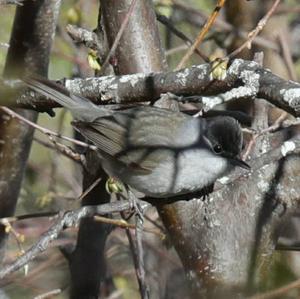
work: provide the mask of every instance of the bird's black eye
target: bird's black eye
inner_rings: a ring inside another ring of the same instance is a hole
[[[222,146],[220,144],[216,144],[213,148],[214,152],[217,154],[219,154],[223,152]]]

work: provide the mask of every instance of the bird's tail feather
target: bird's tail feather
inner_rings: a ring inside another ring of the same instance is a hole
[[[67,89],[62,86],[47,79],[43,78],[32,78],[26,77],[28,78],[23,78],[24,83],[29,87],[35,91],[53,100],[64,107],[70,110],[74,116],[78,119],[85,120],[86,117],[89,121],[93,114],[97,113],[99,117],[107,114],[106,109],[100,108],[87,99],[83,97],[76,95],[70,93]]]

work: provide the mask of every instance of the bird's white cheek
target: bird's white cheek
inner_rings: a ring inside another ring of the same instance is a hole
[[[178,170],[179,174],[178,175],[182,183],[193,184],[198,185],[198,187],[203,187],[214,182],[214,181],[222,176],[227,172],[229,167],[226,159],[220,156],[215,155],[208,151],[202,150],[200,151],[190,151],[184,154],[179,157]]]
[[[212,165],[216,166],[214,168],[213,166],[210,170],[215,176],[214,181],[227,173],[231,168],[228,162],[225,158],[221,157],[213,157],[211,161]]]

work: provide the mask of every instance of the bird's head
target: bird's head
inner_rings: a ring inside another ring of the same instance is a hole
[[[246,169],[250,169],[249,165],[240,159],[240,154],[242,150],[243,141],[243,137],[241,128],[238,122],[234,118],[226,116],[219,116],[211,118],[207,118],[207,127],[205,132],[204,137],[208,145],[213,152],[217,155],[219,155],[227,159],[232,165],[241,167]]]

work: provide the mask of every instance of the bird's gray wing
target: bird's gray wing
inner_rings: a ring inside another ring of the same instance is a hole
[[[125,127],[115,122],[112,117],[103,118],[97,119],[91,123],[87,123],[79,121],[73,121],[73,126],[85,137],[95,145],[96,145],[104,159],[107,159],[114,162],[115,165],[119,163],[119,167],[126,167],[136,174],[148,174],[151,170],[147,164],[144,159],[141,158],[144,150],[140,148],[138,149],[129,148],[127,142],[127,131]]]
[[[143,107],[133,108],[123,111],[115,112],[109,116],[96,118],[92,123],[87,123],[78,121],[73,123],[76,128],[89,140],[95,144],[101,152],[115,158],[129,167],[134,171],[147,173],[152,170],[163,160],[167,158],[166,152],[174,151],[179,146],[189,145],[196,141],[196,139],[193,127],[189,128],[185,128],[193,118],[182,113],[173,112],[168,110],[145,106]],[[186,130],[186,132],[180,132]]]
[[[147,106],[133,108],[113,115],[117,122],[126,128],[127,134],[127,142],[129,146],[138,147],[148,147],[146,148],[160,147],[171,148],[184,146],[188,146],[196,142],[198,138],[199,128],[199,120],[183,113],[179,112],[175,112],[170,110]]]
[[[125,140],[126,132],[126,128],[114,122],[112,117],[101,117],[91,122],[73,121],[72,123],[75,128],[85,137],[95,145],[100,151],[110,155],[114,156],[123,151],[126,147]]]

